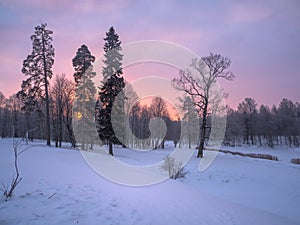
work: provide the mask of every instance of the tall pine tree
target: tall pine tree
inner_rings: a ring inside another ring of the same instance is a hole
[[[72,62],[75,72],[74,75],[74,80],[76,84],[77,86],[84,75],[87,70],[92,64],[95,60],[95,58],[91,53],[86,45],[81,45],[81,47],[77,50],[76,55],[73,59]]]
[[[124,131],[124,98],[115,99],[120,93],[122,97],[123,96],[121,92],[125,85],[124,80],[122,76],[122,63],[123,55],[120,53],[121,49],[121,42],[118,35],[112,26],[106,34],[104,48],[103,48],[105,53],[103,61],[105,65],[102,71],[104,78],[101,85],[99,93],[99,98],[97,107],[96,114],[97,129],[99,137],[104,143],[109,145],[109,154],[113,155],[113,144],[121,144],[121,141],[117,137],[113,128],[112,119],[114,123],[114,127]],[[116,108],[112,111],[113,106]]]
[[[23,62],[22,73],[29,77],[27,80],[23,81],[19,94],[22,98],[27,109],[26,111],[31,110],[33,106],[37,104],[37,99],[41,99],[45,101],[46,125],[46,133],[47,145],[51,146],[50,145],[50,121],[49,98],[49,79],[51,79],[53,74],[52,69],[54,62],[54,49],[52,43],[53,39],[52,37],[53,31],[46,29],[47,25],[46,23],[41,23],[41,25],[36,26],[34,33],[31,37],[32,45],[32,52]]]
[[[75,116],[74,119],[74,127],[75,135],[77,139],[81,144],[81,150],[87,149],[87,144],[90,144],[90,148],[92,148],[95,139],[94,134],[96,133],[95,128],[95,99],[97,91],[93,81],[93,78],[95,75],[92,64],[95,60],[95,58],[90,52],[87,46],[83,45],[78,49],[75,57],[72,60],[75,71],[74,75],[74,79],[76,83],[76,91],[73,111]]]

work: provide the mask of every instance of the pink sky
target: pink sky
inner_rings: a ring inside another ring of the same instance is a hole
[[[21,72],[22,62],[31,51],[30,36],[33,32],[35,26],[42,22],[46,22],[49,29],[54,30],[55,63],[53,68],[54,74],[65,73],[71,78],[73,74],[72,60],[77,50],[82,44],[86,44],[95,57],[101,57],[105,33],[111,25],[115,27],[123,43],[150,39],[174,42],[192,50],[200,56],[205,56],[212,52],[219,53],[230,58],[232,62],[231,70],[235,73],[236,79],[231,82],[220,81],[221,85],[229,94],[227,101],[233,108],[246,97],[253,97],[259,104],[263,103],[269,105],[278,104],[283,97],[296,101],[300,101],[300,94],[299,90],[300,76],[298,67],[300,58],[300,2],[296,0],[238,1],[170,1],[155,2],[151,1],[100,1],[92,0],[84,1],[74,0],[47,1],[28,0],[20,2],[13,0],[2,0],[0,4],[0,79],[0,91],[7,97],[19,90],[21,82],[25,77]],[[134,76],[138,77],[141,71],[137,70],[123,76]],[[160,68],[160,73],[168,73]],[[144,75],[151,73],[148,69]]]

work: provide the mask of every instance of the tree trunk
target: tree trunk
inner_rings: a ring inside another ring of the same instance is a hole
[[[197,158],[201,157],[202,159],[203,157],[203,152],[205,140],[206,132],[207,113],[208,105],[208,99],[205,99],[205,103],[203,111],[202,126],[201,124],[200,135],[201,135],[200,138],[200,143],[198,147],[198,151]]]
[[[58,105],[57,103],[58,99],[56,99],[56,104],[55,111],[56,109],[55,115],[52,115],[53,119],[52,117],[53,131],[52,138],[54,138],[55,142],[55,146],[57,149],[58,145],[58,122],[59,118],[58,109]]]
[[[245,118],[245,139],[244,143],[248,145],[249,143],[249,123],[248,118]]]
[[[191,148],[191,130],[190,132],[191,126],[191,120],[190,115],[191,117],[190,112],[188,112],[188,146],[190,150]]]
[[[268,143],[269,147],[273,148],[274,146],[273,142],[273,138],[274,137],[270,136],[268,138]]]
[[[251,136],[251,144],[254,145],[254,137],[252,133]]]
[[[3,126],[3,122],[2,113],[2,109],[0,106],[0,128],[4,127]],[[1,129],[0,132],[2,135]],[[3,138],[3,137],[2,136],[2,138]]]
[[[113,156],[113,147],[112,142],[109,142],[109,154]]]
[[[59,147],[63,146],[62,145],[62,127],[63,113],[61,108],[62,108],[61,100],[59,100],[59,116],[58,121],[59,119],[58,124],[58,135]]]
[[[68,118],[67,118],[65,122],[64,120],[68,133],[71,144],[71,147],[74,148],[76,147],[76,142],[73,131],[72,127],[71,123],[72,125],[72,120]]]
[[[71,104],[67,104],[66,113],[66,117],[63,117],[63,121],[67,129],[69,137],[71,143],[71,147],[74,148],[76,147],[76,142],[73,131],[72,124],[72,117],[71,113],[72,109],[71,108]]]
[[[161,144],[161,148],[164,149],[165,147],[165,139],[164,137]]]
[[[58,147],[58,141],[57,126],[57,119],[58,119],[56,115],[56,120],[54,120],[56,121],[52,120],[53,122],[53,137],[55,141],[55,147]]]
[[[18,135],[18,111],[14,110],[13,113],[13,123],[14,135],[13,133],[14,137],[16,137],[17,139]]]
[[[47,65],[45,47],[45,42],[44,35],[42,35],[43,53],[43,62],[44,76],[45,92],[46,110],[46,133],[47,145],[50,146],[51,146],[50,139],[50,118],[49,101],[48,85],[47,74]]]
[[[50,123],[49,108],[49,100],[48,91],[48,87],[49,86],[45,85],[46,95],[46,131],[47,145],[50,146],[51,146],[50,139]]]
[[[31,132],[29,134],[30,128],[30,111],[28,110],[27,109],[25,113],[26,121],[26,145],[28,142],[28,140],[31,140],[32,142],[33,138]]]
[[[85,111],[86,105],[85,107],[86,96],[85,87],[86,89],[85,84],[86,84],[85,77],[86,76],[83,76],[82,79],[83,95],[82,112],[81,125],[82,129],[81,130],[82,134],[81,137],[82,135],[81,142],[81,149],[84,150],[85,148],[86,140],[85,136],[86,138],[85,120],[86,114],[85,116]],[[85,71],[86,71],[85,67],[84,70]]]

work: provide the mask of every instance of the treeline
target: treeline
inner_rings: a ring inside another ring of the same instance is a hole
[[[237,111],[228,107],[226,131],[224,140],[224,144],[234,146],[244,144],[274,147],[276,145],[283,145],[299,147],[300,143],[300,104],[284,98],[278,106],[269,107],[265,105],[258,106],[255,100],[251,98],[247,98],[239,104]],[[197,143],[199,133],[195,132],[198,126],[199,120],[196,113],[188,109],[181,121],[175,121],[170,118],[166,103],[162,98],[158,97],[152,99],[150,106],[142,105],[138,102],[126,111],[128,117],[130,129],[134,136],[126,137],[127,144],[132,147],[145,147],[150,145],[150,139],[148,142],[142,141],[150,136],[149,122],[153,118],[158,117],[162,118],[167,126],[167,132],[164,139],[173,140],[177,143],[180,137],[180,132],[183,132],[181,144],[192,146]],[[26,137],[27,134],[30,139],[45,139],[45,113],[43,110],[43,101],[39,105],[40,107],[29,115],[22,111],[22,102],[15,94],[7,98],[0,92],[0,134],[2,138],[9,137]],[[72,126],[72,111],[75,89],[74,83],[63,74],[56,76],[53,84],[50,89],[51,109],[51,124],[52,138],[60,147],[62,141],[69,142],[75,145],[75,141]],[[137,97],[132,89],[131,95],[131,101],[135,101]],[[131,102],[124,106],[130,107]],[[186,101],[184,107],[188,107]]]
[[[238,106],[238,110],[228,109],[227,118],[227,124],[224,144],[233,146],[243,144],[264,146],[268,146],[272,148],[276,145],[286,145],[290,147],[299,147],[300,143],[300,102],[294,102],[285,98],[283,99],[278,106],[269,107],[265,105],[258,106],[255,100],[251,98],[245,98]]]
[[[224,145],[236,146],[244,144],[274,147],[277,145],[285,145],[291,147],[300,147],[300,104],[284,98],[278,106],[269,107],[265,105],[258,106],[255,100],[251,98],[247,98],[239,104],[236,110],[228,108],[227,113],[227,123],[224,141]],[[130,130],[125,138],[125,146],[137,148],[146,148],[150,146],[157,146],[157,143],[150,143],[154,140],[161,142],[160,147],[164,147],[164,140],[172,140],[177,144],[182,133],[180,144],[192,147],[197,144],[199,136],[198,128],[199,118],[195,112],[190,110],[186,101],[183,108],[185,111],[182,121],[171,120],[166,103],[160,96],[152,99],[150,106],[143,105],[138,102],[129,109],[125,110],[129,122]],[[28,114],[22,110],[22,102],[15,94],[7,98],[0,92],[0,134],[2,138],[9,137],[18,137],[25,138],[27,134],[29,139],[45,139],[45,114],[42,100],[38,105],[40,107]],[[75,147],[75,139],[72,126],[72,110],[75,91],[75,84],[63,74],[56,76],[53,84],[50,89],[51,109],[51,137],[57,146],[61,146],[61,142],[69,142]],[[160,139],[161,127],[152,127],[157,136],[152,139],[148,139],[150,135],[149,123],[151,119],[157,117],[164,119],[167,129],[164,138]],[[132,89],[130,95],[130,101],[135,101],[136,96]],[[128,108],[131,103],[125,104]]]

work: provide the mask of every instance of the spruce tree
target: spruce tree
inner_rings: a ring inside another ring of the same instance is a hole
[[[120,53],[121,49],[121,42],[118,35],[115,31],[112,26],[106,34],[104,48],[104,52],[105,52],[103,61],[105,65],[102,71],[104,78],[101,85],[99,93],[99,99],[97,107],[96,115],[97,129],[99,137],[104,143],[109,145],[109,154],[113,155],[112,144],[122,144],[121,141],[117,137],[113,128],[117,128],[121,134],[124,129],[124,120],[125,116],[124,111],[124,96],[121,92],[125,85],[124,80],[122,76],[122,61],[123,55]],[[115,99],[120,94],[122,98]],[[116,110],[112,111],[114,105],[115,109]],[[119,137],[123,135],[118,135]]]
[[[106,34],[106,36],[104,39],[105,43],[103,48],[105,53],[104,56],[105,59],[102,61],[105,63],[105,67],[103,67],[102,73],[104,78],[104,82],[110,77],[114,74],[116,74],[118,78],[119,77],[123,74],[122,69],[122,63],[123,55],[119,52],[122,50],[121,46],[121,42],[118,35],[115,31],[113,27],[112,26]]]
[[[53,39],[51,36],[53,33],[53,31],[46,29],[47,23],[41,23],[41,25],[36,26],[34,33],[31,37],[32,45],[32,52],[23,62],[22,73],[29,77],[28,79],[23,81],[19,95],[24,101],[25,106],[27,112],[37,105],[37,101],[41,99],[45,101],[46,125],[46,133],[47,145],[51,146],[50,145],[50,121],[49,98],[49,81],[52,77],[53,73],[52,71],[52,67],[54,63],[54,49],[52,43]]]
[[[87,149],[87,144],[90,144],[90,148],[92,148],[94,143],[95,135],[95,111],[95,99],[97,91],[93,81],[94,74],[92,64],[95,60],[95,57],[91,54],[87,46],[83,45],[78,49],[75,57],[72,60],[75,71],[74,75],[74,79],[76,83],[76,91],[75,98],[74,107],[73,111],[75,116],[74,121],[74,127],[75,135],[77,139],[81,144],[81,150]]]

